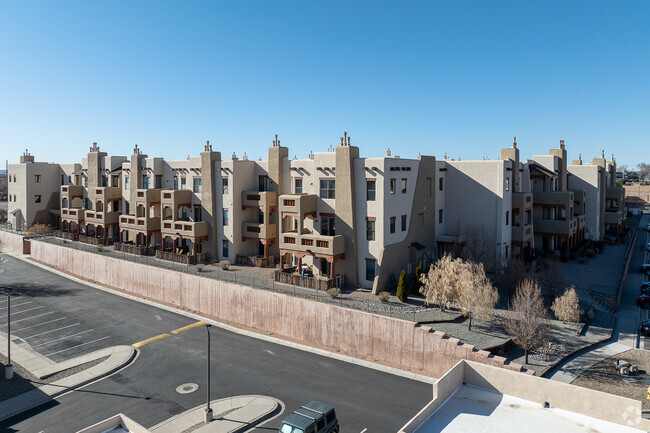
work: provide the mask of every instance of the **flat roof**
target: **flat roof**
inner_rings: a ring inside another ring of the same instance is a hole
[[[479,387],[464,384],[459,387],[444,403],[416,429],[413,433],[501,433],[505,431],[512,432],[541,433],[555,432],[570,433],[640,433],[642,430],[557,408],[544,408],[541,404],[531,401]]]

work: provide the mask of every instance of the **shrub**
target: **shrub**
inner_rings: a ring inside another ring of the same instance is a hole
[[[204,265],[202,264],[198,264],[197,263],[196,268],[199,273],[204,271]]]
[[[228,270],[229,268],[230,262],[225,260],[219,262],[219,266],[220,266],[222,270]]]
[[[337,297],[340,293],[341,292],[339,288],[331,288],[327,290],[327,292],[330,296],[333,299]]]
[[[595,257],[596,254],[594,250],[590,248],[585,251],[585,255],[587,258],[591,258]]]
[[[383,291],[378,294],[379,301],[384,302],[384,303],[389,301],[390,294],[386,291]]]
[[[423,266],[421,261],[417,266],[415,270],[412,284],[411,289],[412,287],[411,294],[420,294],[420,289],[422,286],[421,277]]]
[[[407,302],[408,300],[408,289],[406,283],[406,275],[405,271],[402,271],[400,275],[400,276],[397,288],[397,298],[402,302]]]
[[[580,264],[585,264],[587,263],[587,259],[583,256],[582,256],[578,258],[577,261]]]
[[[49,233],[51,231],[49,227],[43,224],[35,224],[33,225],[27,229],[27,234],[31,236],[42,235]]]
[[[575,289],[572,287],[563,294],[563,295],[555,299],[550,309],[555,313],[556,318],[564,322],[578,322],[582,313],[579,306],[579,300]]]
[[[102,246],[98,245],[96,247],[96,252],[99,253],[103,251],[103,250]]]

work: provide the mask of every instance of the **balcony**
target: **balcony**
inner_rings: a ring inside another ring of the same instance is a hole
[[[106,225],[114,225],[119,223],[119,218],[122,212],[101,212],[86,210],[85,213],[85,220],[87,224],[92,224],[105,226]]]
[[[569,191],[554,191],[550,192],[536,191],[533,194],[533,202],[535,206],[540,205],[563,206],[568,210],[573,204],[573,200],[574,196],[573,192]]]
[[[169,206],[175,211],[181,206],[185,206],[189,207],[192,202],[192,191],[187,189],[183,189],[181,190],[162,190],[160,194],[160,200],[163,207]]]
[[[576,232],[578,224],[578,218],[573,218],[566,220],[549,220],[538,218],[534,218],[534,228],[536,233],[550,234],[555,235],[564,235],[568,236]]]
[[[136,231],[151,232],[160,231],[161,227],[160,218],[154,217],[151,218],[147,217],[136,217],[132,215],[121,215],[119,219],[119,224],[121,229],[138,230]]]
[[[63,208],[61,211],[61,218],[70,221],[83,222],[85,217],[85,209],[79,208]]]
[[[621,211],[606,211],[604,214],[604,223],[607,224],[617,225],[622,223],[623,219],[623,212]]]
[[[161,199],[161,189],[137,189],[136,192],[136,204],[143,204],[147,208],[156,203],[160,203]]]
[[[266,191],[262,192],[256,191],[242,191],[242,210],[249,208],[259,208],[271,210],[274,208],[277,208],[277,193],[274,191]]]
[[[278,270],[274,271],[273,279],[278,282],[303,287],[326,291],[332,288],[342,288],[344,284],[344,276],[339,275],[332,279],[325,277],[316,277],[302,276],[295,273]]]
[[[531,224],[526,225],[522,224],[522,225],[512,227],[512,242],[521,242],[523,243],[533,239],[533,232]]]
[[[275,224],[250,223],[244,222],[242,225],[242,238],[263,239],[272,239],[277,237],[277,225]]]
[[[186,264],[194,264],[201,263],[205,262],[205,254],[197,254],[193,255],[189,253],[185,254],[181,254],[167,251],[157,250],[154,256],[158,259],[179,263]]]
[[[279,245],[281,250],[306,252],[314,254],[333,256],[345,253],[345,237],[341,235],[331,236],[326,236],[315,234],[307,234],[299,235],[295,232],[285,232],[280,235],[280,240]]]
[[[285,194],[280,196],[279,201],[280,214],[282,215],[286,213],[294,214],[301,219],[309,215],[316,216],[318,199],[318,196],[313,194]]]
[[[163,221],[161,228],[162,235],[179,235],[183,237],[198,239],[208,237],[208,224],[204,221],[199,222],[185,221]]]
[[[101,187],[92,189],[95,193],[95,197],[97,200],[101,200],[105,202],[122,198],[122,191],[120,187]]]
[[[532,209],[533,203],[533,194],[531,193],[516,192],[512,194],[512,209],[519,209],[521,214],[525,214],[525,210],[529,210]]]
[[[84,194],[84,187],[80,185],[64,185],[60,187],[60,192],[61,198],[67,198],[69,202],[74,198],[83,198]]]

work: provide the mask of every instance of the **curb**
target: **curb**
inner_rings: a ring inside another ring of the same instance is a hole
[[[547,367],[540,373],[539,377],[546,377],[547,374],[574,356],[578,356],[602,344],[609,342],[612,338],[610,332],[610,336],[601,340],[592,343],[574,352],[568,354],[563,357],[556,363]]]
[[[114,346],[109,358],[95,366],[52,383],[16,396],[0,403],[0,422],[20,413],[48,402],[63,394],[81,387],[97,380],[105,377],[121,369],[133,361],[136,356],[137,352],[132,346]]]

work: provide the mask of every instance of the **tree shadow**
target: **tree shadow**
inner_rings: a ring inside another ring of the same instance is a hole
[[[4,283],[0,288],[0,296],[4,296],[9,295],[13,296],[34,297],[55,297],[71,295],[79,291],[79,289],[75,289],[65,288],[52,284],[29,283],[19,282],[15,282],[13,283]]]

